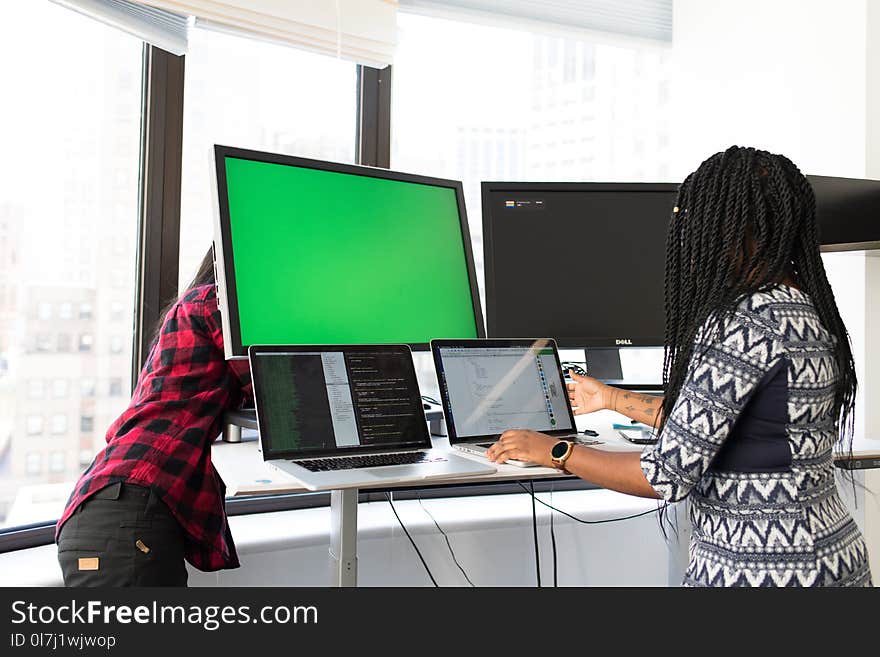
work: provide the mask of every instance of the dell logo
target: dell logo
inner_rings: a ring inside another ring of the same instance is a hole
[[[616,345],[632,345],[632,341],[629,339],[616,339],[615,341]]]

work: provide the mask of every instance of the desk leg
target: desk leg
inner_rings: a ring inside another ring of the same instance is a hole
[[[670,518],[674,525],[675,531],[667,527],[668,537],[667,543],[668,551],[668,587],[681,587],[689,560],[689,548],[692,532],[692,527],[690,519],[690,500],[685,500],[669,508]]]
[[[330,561],[332,586],[341,587],[357,587],[357,517],[358,489],[331,490],[331,518],[329,560]]]

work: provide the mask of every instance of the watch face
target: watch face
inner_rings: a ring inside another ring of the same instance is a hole
[[[551,451],[552,457],[557,459],[563,457],[566,453],[568,448],[568,444],[564,441],[560,441],[554,445]]]

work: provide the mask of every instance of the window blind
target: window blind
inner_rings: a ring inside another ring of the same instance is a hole
[[[438,13],[453,17],[457,14],[462,17],[471,16],[484,19],[503,19],[508,23],[521,21],[532,27],[541,23],[553,28],[585,30],[663,42],[672,42],[672,26],[673,0],[399,0],[401,10],[423,13]]]
[[[338,57],[380,68],[392,63],[397,30],[396,15],[398,5],[397,0],[314,0],[308,1],[270,0],[140,0],[146,5],[193,17],[198,26],[284,44]]]
[[[185,54],[187,49],[188,29],[190,21],[188,17],[174,12],[125,0],[51,0],[56,3],[131,34],[144,41],[177,55]]]
[[[52,0],[57,3],[129,32],[152,44],[179,55],[186,53],[188,28],[193,25],[305,49],[380,68],[392,63],[397,34],[396,14],[398,6],[397,0],[141,0]]]

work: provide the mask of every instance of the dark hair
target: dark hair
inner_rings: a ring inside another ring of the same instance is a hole
[[[163,307],[158,317],[157,323],[153,332],[152,342],[155,342],[158,337],[167,314],[176,303],[191,290],[196,287],[211,284],[215,284],[213,246],[211,246],[203,258],[192,281],[187,285],[178,297],[173,299]]]
[[[813,189],[799,169],[784,156],[750,148],[734,146],[707,159],[681,185],[667,237],[665,288],[666,331],[663,376],[665,392],[658,431],[664,426],[679,395],[692,356],[697,330],[709,320],[709,330],[717,329],[733,312],[743,297],[792,279],[811,299],[823,326],[836,340],[833,351],[837,366],[834,411],[839,421],[839,442],[851,447],[853,414],[857,383],[848,332],[843,324],[821,259],[816,224],[816,204]]]

